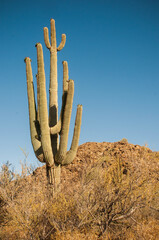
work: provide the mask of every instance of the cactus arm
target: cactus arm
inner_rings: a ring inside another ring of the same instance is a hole
[[[57,94],[58,89],[57,76],[57,52],[51,51],[50,52],[50,78],[49,95],[49,110],[50,126],[54,126],[57,122],[58,112],[57,114],[58,109]]]
[[[51,30],[51,46],[56,52],[56,35],[55,20],[53,19],[50,20]]]
[[[67,92],[68,90],[68,78],[69,80],[68,71],[68,65],[67,61],[64,61],[62,62],[63,66],[63,93]]]
[[[39,85],[38,74],[36,74],[37,86],[37,117],[38,123],[40,121],[39,114],[39,108],[40,102],[39,89]]]
[[[61,129],[63,120],[64,111],[66,103],[66,93],[64,93],[62,99],[62,106],[59,120],[56,125],[50,128],[50,134],[52,135],[56,134],[60,134]]]
[[[30,132],[32,144],[35,154],[39,161],[44,162],[44,159],[42,150],[41,146],[41,142],[38,142],[40,141],[36,139],[37,134],[38,136],[37,124],[36,126],[37,120],[37,114],[36,109],[35,96],[34,91],[33,80],[31,64],[31,59],[27,57],[26,59],[25,57],[26,68],[27,86],[28,99],[29,111],[30,128]]]
[[[82,115],[82,105],[78,105],[77,108],[76,118],[75,123],[74,131],[71,147],[69,151],[68,151],[64,160],[62,163],[62,165],[67,165],[71,163],[74,159],[76,155],[79,141],[81,125]]]
[[[75,151],[76,153],[78,146],[80,134],[81,125],[82,115],[82,107],[83,109],[82,105],[78,105],[77,108],[76,117],[74,131],[73,137],[70,150],[73,151]]]
[[[57,51],[61,51],[64,47],[66,42],[66,35],[64,34],[62,34],[61,38],[61,42],[57,48]]]
[[[55,157],[55,161],[58,163],[62,163],[63,162],[67,151],[67,147],[68,137],[70,121],[71,117],[72,109],[73,100],[74,90],[74,82],[73,80],[69,80],[68,85],[68,91],[66,101],[66,107],[65,105],[63,120],[61,133],[60,142],[59,150],[56,155]]]
[[[38,69],[38,73],[39,91],[39,96],[40,100],[39,105],[39,112],[41,131],[41,142],[43,150],[44,156],[47,166],[51,167],[54,163],[52,151],[51,146],[50,132],[48,119],[47,102],[46,92],[45,79],[44,65],[43,54],[42,46],[39,42],[36,46],[37,50],[37,55]]]
[[[44,38],[45,44],[48,49],[52,48],[51,47],[50,43],[49,38],[48,28],[46,27],[44,27]]]
[[[63,63],[63,91],[62,102],[62,106],[59,120],[56,125],[50,128],[50,134],[52,134],[52,135],[60,133],[63,119],[64,111],[66,103],[66,99],[68,88],[68,65],[66,61],[61,62]]]
[[[36,139],[39,139],[37,140],[41,141],[41,135],[40,124],[39,109],[40,102],[39,89],[39,85],[38,74],[36,74],[37,84],[37,121],[36,122],[37,130],[38,136],[37,134]]]
[[[59,134],[61,130],[61,116],[57,124],[54,126],[50,128],[50,134],[52,135]]]
[[[66,104],[64,112],[63,123],[62,129],[61,132],[60,144],[59,151],[61,151],[61,153],[66,153],[67,149],[67,145],[69,129],[70,122],[72,110],[73,99],[74,93],[74,82],[73,80],[69,80],[68,87],[68,91],[66,100]]]

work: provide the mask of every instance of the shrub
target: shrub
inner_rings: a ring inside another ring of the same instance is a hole
[[[10,176],[5,167],[2,168],[0,181],[4,183],[0,187],[0,239],[57,239],[75,240],[79,239],[156,239],[159,228],[158,223],[158,181],[155,173],[150,174],[148,167],[141,169],[134,170],[129,166],[125,167],[122,160],[118,157],[114,157],[104,156],[95,163],[86,167],[81,178],[77,188],[69,191],[64,186],[59,194],[53,199],[50,197],[48,189],[42,182],[33,180],[30,176],[17,177],[14,181],[10,181]]]

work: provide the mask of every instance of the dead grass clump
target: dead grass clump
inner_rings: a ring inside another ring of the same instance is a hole
[[[159,187],[158,183],[157,172],[150,175],[150,168],[144,164],[144,168],[135,170],[129,166],[126,167],[118,156],[115,157],[104,156],[84,169],[82,176],[78,183],[78,187],[71,190],[71,183],[68,190],[64,185],[60,193],[53,198],[50,196],[48,188],[44,186],[42,182],[35,181],[31,181],[29,177],[23,175],[23,177],[17,176],[13,182],[8,168],[2,168],[0,176],[0,239],[6,240],[11,239],[47,239],[58,240],[94,239],[92,240],[101,239],[135,239],[133,240],[142,239],[157,239],[157,235],[159,230],[158,191]]]

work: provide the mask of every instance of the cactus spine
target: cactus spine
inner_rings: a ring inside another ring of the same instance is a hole
[[[58,89],[57,78],[57,52],[63,49],[66,41],[66,35],[62,33],[62,39],[60,45],[56,47],[56,36],[55,21],[51,18],[51,41],[49,41],[49,33],[48,28],[44,27],[44,39],[46,47],[50,50],[50,75],[49,98],[49,113],[48,115],[47,102],[46,87],[43,52],[42,46],[40,43],[36,43],[38,72],[36,76],[37,80],[37,103],[36,103],[34,91],[31,63],[31,59],[27,57],[25,58],[27,83],[28,101],[29,110],[30,130],[32,144],[35,154],[39,161],[46,163],[49,183],[53,184],[54,191],[58,191],[60,184],[60,179],[61,165],[71,164],[76,155],[80,133],[82,114],[82,105],[77,105],[77,110],[74,131],[71,147],[67,153],[67,146],[69,129],[72,110],[74,91],[74,80],[68,80],[68,65],[66,61],[63,61],[63,91],[61,113],[58,121],[58,104],[57,93]],[[60,136],[60,144],[59,141],[59,134]]]

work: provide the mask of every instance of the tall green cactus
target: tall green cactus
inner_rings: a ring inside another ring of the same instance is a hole
[[[66,61],[63,61],[63,91],[61,113],[58,121],[58,104],[57,93],[58,89],[57,78],[57,52],[63,49],[66,41],[66,35],[62,33],[62,39],[60,45],[56,47],[56,36],[55,21],[51,18],[51,42],[49,39],[48,28],[44,27],[44,39],[46,47],[50,50],[50,76],[49,99],[49,113],[48,115],[46,90],[45,81],[45,75],[43,53],[42,45],[40,43],[36,43],[38,72],[36,76],[37,80],[37,102],[35,98],[31,63],[31,59],[28,57],[25,58],[27,83],[28,101],[29,109],[30,131],[33,148],[36,156],[40,162],[45,162],[46,164],[47,174],[50,184],[53,184],[54,191],[57,191],[60,185],[60,179],[61,165],[70,164],[74,160],[77,151],[80,133],[82,114],[82,105],[77,105],[77,110],[74,131],[71,147],[69,151],[67,151],[67,146],[69,129],[72,110],[74,91],[74,80],[68,80],[68,65]],[[60,136],[60,143],[59,140],[59,134]]]

